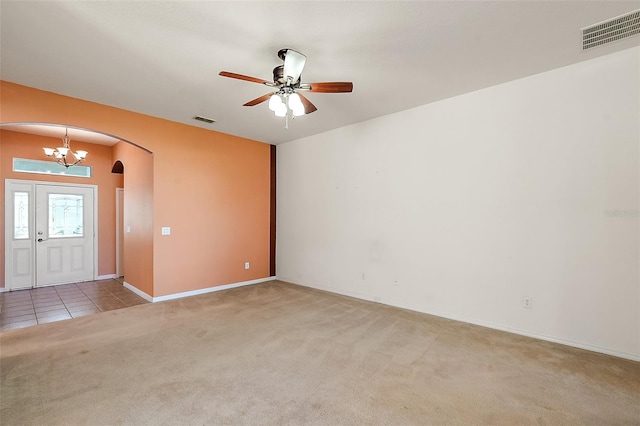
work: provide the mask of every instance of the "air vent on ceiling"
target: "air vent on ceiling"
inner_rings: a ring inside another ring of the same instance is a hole
[[[210,124],[214,123],[215,121],[215,120],[201,116],[194,116],[193,119],[204,122]]]
[[[582,49],[585,50],[625,38],[633,35],[640,34],[640,9],[621,16],[590,26],[582,29]]]

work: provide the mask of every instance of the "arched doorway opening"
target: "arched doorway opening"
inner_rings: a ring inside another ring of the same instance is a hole
[[[124,172],[124,165],[120,160],[116,160],[112,168],[111,173],[118,174],[123,174]]]
[[[153,212],[153,195],[147,183],[153,179],[146,179],[144,185],[138,185],[135,179],[140,179],[141,175],[148,176],[153,174],[153,157],[151,152],[137,144],[116,136],[102,132],[61,124],[24,122],[20,123],[0,123],[2,143],[0,147],[1,174],[2,178],[1,199],[6,199],[4,180],[18,180],[45,182],[53,182],[57,185],[87,184],[97,187],[97,222],[95,227],[97,238],[92,279],[115,278],[124,271],[124,261],[118,271],[116,243],[118,238],[115,220],[117,209],[122,209],[121,222],[125,224],[124,208],[125,198],[123,193],[119,194],[116,189],[125,190],[124,163],[134,166],[138,171],[131,176],[133,187],[141,188],[145,193],[143,197],[136,196],[140,191],[131,191],[125,202],[132,202],[135,211]],[[86,159],[81,163],[92,168],[92,177],[77,177],[22,173],[16,172],[13,167],[13,158],[17,157],[46,162],[53,160],[45,155],[42,148],[62,146],[61,139],[67,131],[72,151],[83,150],[88,152]],[[151,234],[135,223],[132,227],[138,234],[134,240],[136,246],[129,250],[131,254],[142,253],[146,250],[151,254],[153,239]],[[11,290],[11,278],[7,276],[7,250],[5,226],[2,226],[0,240],[0,262],[2,282],[0,286]],[[133,264],[146,264],[144,274],[147,278],[152,265],[151,256],[144,256],[144,263],[134,259]],[[128,240],[124,236],[120,241],[123,254]],[[130,282],[133,286],[137,286],[137,278],[134,270]],[[0,221],[5,225],[7,214],[3,209]],[[145,285],[153,286],[151,281]]]

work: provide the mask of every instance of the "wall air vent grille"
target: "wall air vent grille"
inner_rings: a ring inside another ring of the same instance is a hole
[[[640,9],[626,14],[582,29],[582,49],[585,50],[602,45],[628,37],[638,34],[640,34]]]

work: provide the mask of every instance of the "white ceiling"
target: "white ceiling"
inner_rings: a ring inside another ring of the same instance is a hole
[[[0,77],[5,80],[179,122],[271,143],[281,143],[600,56],[640,44],[639,35],[585,52],[580,51],[580,28],[638,9],[640,1],[377,1],[293,1],[287,2],[201,1],[103,2],[7,1],[0,1],[1,37]],[[293,48],[308,56],[302,81],[353,81],[355,90],[349,94],[307,93],[307,97],[317,106],[318,112],[295,119],[286,131],[283,119],[275,118],[265,103],[249,108],[241,104],[271,91],[266,86],[217,76],[221,69],[270,80],[273,68],[281,63],[276,54],[280,48]],[[195,114],[213,118],[217,123],[209,125],[192,120]]]

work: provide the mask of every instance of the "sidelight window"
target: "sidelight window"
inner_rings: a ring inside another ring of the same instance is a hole
[[[14,194],[14,239],[29,239],[29,192],[20,192],[16,191]]]

